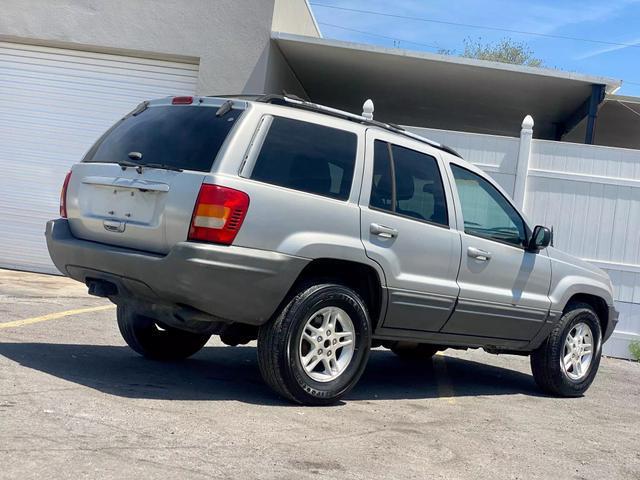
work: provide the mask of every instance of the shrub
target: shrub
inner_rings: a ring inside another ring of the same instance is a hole
[[[630,343],[629,348],[629,349],[634,360],[639,361],[640,361],[640,341],[634,341]]]

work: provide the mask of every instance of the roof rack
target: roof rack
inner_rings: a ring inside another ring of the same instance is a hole
[[[401,126],[390,123],[381,122],[345,111],[321,105],[304,100],[296,96],[284,93],[284,95],[275,95],[271,94],[258,97],[253,100],[260,102],[286,106],[317,112],[359,123],[374,126],[402,135],[429,145],[458,157],[463,158],[460,154],[450,147],[413,133],[408,131]]]
[[[206,97],[213,98],[223,98],[243,100],[252,101],[258,101],[267,95],[264,93],[239,93],[237,94],[220,94],[206,95]]]

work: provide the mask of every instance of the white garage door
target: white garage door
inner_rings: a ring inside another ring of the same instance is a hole
[[[43,234],[46,220],[58,217],[60,187],[71,164],[78,162],[95,140],[116,121],[143,100],[179,94],[194,94],[199,70],[197,65],[91,52],[0,42],[0,267],[52,273],[57,271],[49,259]]]

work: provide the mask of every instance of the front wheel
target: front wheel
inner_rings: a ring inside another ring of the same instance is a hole
[[[304,289],[289,302],[275,319],[260,328],[258,340],[258,356],[260,371],[265,381],[280,395],[295,402],[308,405],[324,405],[336,402],[356,384],[364,370],[369,354],[371,342],[371,326],[366,306],[356,292],[344,286],[333,284],[321,284]]]
[[[601,327],[598,317],[591,306],[583,303],[576,303],[569,306],[557,324],[543,344],[531,354],[531,367],[534,378],[539,387],[546,392],[555,395],[567,397],[574,397],[582,395],[589,387],[595,378],[601,357]]]
[[[156,360],[179,360],[187,358],[202,349],[209,339],[211,335],[203,334],[198,334],[168,327],[161,326],[152,318],[138,314],[127,305],[117,305],[117,320],[119,329],[125,341],[134,351],[148,358]]]

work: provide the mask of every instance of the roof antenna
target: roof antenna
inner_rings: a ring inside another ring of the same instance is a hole
[[[363,117],[368,120],[373,120],[374,104],[372,100],[371,99],[367,99],[364,103],[363,105],[363,109],[362,116]]]

